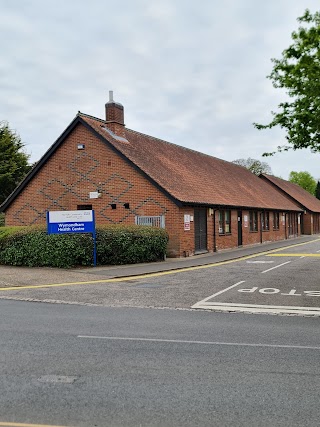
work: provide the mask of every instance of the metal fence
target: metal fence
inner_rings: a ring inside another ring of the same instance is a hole
[[[161,228],[165,228],[165,217],[162,215],[158,216],[135,216],[135,223],[136,225],[151,226]]]

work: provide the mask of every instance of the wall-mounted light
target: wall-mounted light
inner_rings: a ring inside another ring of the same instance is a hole
[[[84,150],[85,148],[85,144],[78,144],[77,147],[78,150]]]

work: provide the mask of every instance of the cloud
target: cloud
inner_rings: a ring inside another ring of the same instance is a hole
[[[275,110],[282,96],[266,78],[272,67],[270,58],[279,57],[290,42],[291,32],[297,28],[296,18],[308,7],[312,10],[318,9],[318,0],[288,0],[263,2],[230,0],[205,2],[201,5],[183,0],[163,0],[159,2],[151,0],[120,0],[116,3],[109,0],[44,2],[39,0],[27,0],[22,3],[13,0],[2,2],[0,21],[0,120],[6,119],[27,144],[27,150],[32,153],[32,160],[38,160],[62,132],[79,110],[100,117],[104,117],[104,105],[108,98],[108,90],[114,90],[115,99],[125,106],[125,121],[128,127],[229,160],[242,157],[258,157],[262,152],[271,150],[285,142],[281,131],[259,132],[253,128],[252,121],[267,122],[270,118],[270,111]],[[278,156],[288,160],[267,159],[276,174],[285,171],[280,162],[286,161],[286,168],[307,170],[316,175],[319,155],[306,154],[299,157],[285,153]]]

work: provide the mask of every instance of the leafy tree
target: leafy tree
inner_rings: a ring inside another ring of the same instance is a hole
[[[289,177],[289,181],[298,185],[303,188],[311,194],[315,196],[315,192],[317,184],[315,179],[314,179],[310,173],[303,171],[305,172],[299,172],[291,171]]]
[[[0,122],[0,204],[3,202],[25,176],[31,167],[28,163],[29,156],[23,150],[24,145],[21,140],[20,136],[15,132],[10,129],[7,122]]]
[[[320,182],[318,179],[315,192],[315,197],[320,200]]]
[[[320,146],[320,34],[320,12],[318,11],[313,14],[307,9],[303,16],[299,17],[298,22],[302,25],[291,35],[293,42],[288,48],[283,51],[281,59],[271,59],[274,65],[271,73],[268,77],[273,83],[274,88],[285,89],[288,96],[288,100],[280,103],[278,113],[272,112],[273,119],[270,123],[265,125],[254,123],[254,126],[258,129],[269,129],[278,126],[286,130],[286,137],[288,145],[278,146],[278,152],[306,148],[310,148],[312,152],[320,152]],[[264,156],[272,155],[277,152],[264,153]]]
[[[272,171],[270,167],[267,162],[262,162],[258,160],[250,158],[246,158],[248,159],[238,159],[233,161],[232,163],[242,166],[246,168],[256,175],[260,175],[261,173],[272,174]]]

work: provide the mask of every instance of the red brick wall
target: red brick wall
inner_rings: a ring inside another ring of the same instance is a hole
[[[195,241],[194,218],[194,207],[181,207],[179,214],[179,225],[180,247],[180,256],[192,256],[195,251]],[[185,231],[185,225],[184,223],[185,215],[189,215],[191,220],[189,226],[190,224],[190,230],[186,229]]]
[[[320,214],[318,213],[312,213],[308,211],[306,211],[305,215],[304,213],[302,214],[303,218],[303,224],[304,234],[311,235],[320,233]]]
[[[244,246],[286,239],[286,226],[283,213],[279,213],[279,229],[274,229],[273,218],[273,212],[269,211],[269,231],[261,231],[260,216],[260,211],[258,214],[258,232],[250,232],[249,211],[242,210],[242,245]],[[214,218],[215,216],[216,251],[238,247],[238,210],[231,210],[231,234],[219,235],[219,212],[217,209],[214,215],[214,209],[207,209],[207,248],[209,252],[214,252]],[[180,247],[180,256],[189,256],[193,255],[195,250],[194,227],[194,222],[190,222],[190,230],[184,231],[184,215],[187,214],[193,216],[194,211],[192,207],[185,208],[180,208],[179,230],[181,246]],[[246,215],[247,221],[245,219]]]
[[[280,213],[279,218],[279,229],[274,229],[273,216],[273,212],[269,211],[269,231],[261,231],[260,212],[258,212],[258,231],[250,231],[250,218],[249,211],[243,209],[242,214],[242,244],[243,246],[286,239],[286,225],[284,219],[283,213]],[[216,212],[216,246],[217,250],[221,250],[225,249],[238,247],[238,210],[231,210],[231,234],[219,235],[219,219],[218,212]],[[247,216],[247,222],[245,219]]]
[[[195,251],[195,232],[194,211],[194,207],[184,207],[180,208],[179,229],[181,246],[180,247],[180,256],[190,256],[194,255]],[[213,221],[213,217],[210,213],[210,209],[206,209],[207,217],[207,250],[212,252],[214,247],[214,241],[213,237],[214,233]],[[189,215],[191,217],[190,226],[190,230],[185,229],[184,218],[185,215]]]
[[[229,234],[225,234],[223,235],[219,234],[219,211],[216,211],[215,218],[216,216],[216,247],[217,251],[230,248],[234,248],[238,246],[238,228],[237,211],[232,209],[231,214],[231,233]]]
[[[195,250],[194,221],[190,221],[190,230],[185,230],[184,223],[184,214],[194,218],[194,207],[188,207],[180,208],[144,177],[142,173],[136,170],[110,148],[83,126],[79,124],[66,139],[19,196],[14,201],[6,211],[6,225],[19,225],[46,224],[46,210],[76,210],[78,205],[91,205],[95,211],[97,224],[114,223],[135,224],[135,215],[164,215],[169,238],[168,256],[190,256],[194,254]],[[207,251],[214,251],[214,228],[216,232],[216,250],[238,247],[238,225],[237,210],[232,210],[231,217],[231,233],[227,235],[219,235],[219,216],[217,210],[207,209]],[[242,219],[243,245],[247,245],[260,243],[262,235],[262,242],[285,239],[286,235],[285,227],[280,214],[280,225],[279,230],[273,230],[273,213],[269,212],[270,230],[261,232],[259,220],[259,232],[250,232],[249,225],[249,211],[242,210]],[[89,192],[101,192],[101,197],[97,199],[89,199]],[[80,143],[85,145],[85,149],[79,151],[77,147]],[[124,204],[129,204],[129,209],[125,208]],[[112,209],[112,204],[116,205],[116,209]],[[248,221],[246,226],[245,215]],[[216,222],[214,227],[214,218]]]
[[[95,212],[97,224],[114,223],[135,224],[135,215],[165,215],[166,228],[170,236],[169,251],[171,255],[180,256],[179,228],[183,222],[179,209],[173,202],[110,148],[98,139],[82,125],[78,125],[23,191],[15,200],[6,211],[6,225],[19,225],[46,224],[46,210],[76,210],[78,205],[91,205]],[[89,199],[89,192],[99,191],[102,196],[97,199]],[[85,150],[77,150],[78,143],[85,144]],[[124,203],[129,203],[129,209],[125,209]],[[111,204],[116,204],[116,209],[111,209]]]

